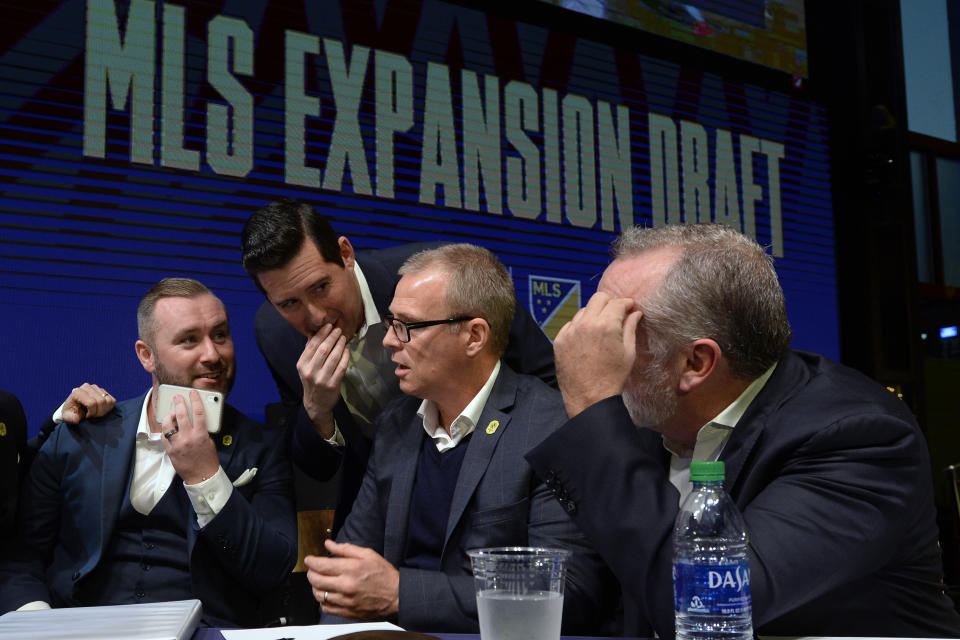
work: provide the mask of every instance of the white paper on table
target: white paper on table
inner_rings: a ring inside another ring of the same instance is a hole
[[[274,627],[259,629],[229,630],[220,630],[225,640],[276,640],[280,638],[288,638],[294,640],[324,640],[346,634],[370,630],[394,630],[403,631],[402,627],[386,622],[378,622],[374,623],[361,623]]]

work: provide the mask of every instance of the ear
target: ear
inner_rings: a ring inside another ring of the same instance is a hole
[[[352,270],[355,262],[354,250],[349,240],[344,236],[340,236],[338,239],[338,244],[340,248],[340,255],[345,269]]]
[[[682,355],[684,359],[678,388],[681,393],[688,393],[705,382],[716,369],[720,362],[722,356],[722,352],[719,346],[713,339],[703,338],[694,341],[684,350]]]
[[[155,365],[154,354],[151,347],[147,343],[142,340],[137,340],[135,344],[135,349],[137,356],[145,370],[149,373],[154,374],[156,369]]]
[[[463,330],[466,336],[466,354],[470,357],[475,357],[485,350],[490,341],[490,328],[486,320],[479,318],[475,318],[464,322]]]

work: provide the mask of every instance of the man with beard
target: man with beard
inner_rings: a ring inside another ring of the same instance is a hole
[[[235,374],[234,348],[224,305],[201,282],[169,277],[151,288],[138,306],[136,354],[145,370],[152,375],[152,388],[140,397],[118,403],[105,416],[58,427],[41,448],[31,467],[18,524],[18,551],[0,567],[0,610],[138,603],[199,598],[203,603],[203,622],[211,626],[255,626],[259,594],[280,585],[296,561],[296,530],[291,471],[278,435],[225,405],[220,433],[208,434],[204,409],[198,391],[190,391],[190,411],[181,395],[175,398],[175,414],[158,414],[156,400],[159,384],[173,384],[229,394]]]
[[[788,350],[791,336],[783,294],[769,257],[755,241],[723,225],[682,225],[625,231],[592,299],[555,338],[558,379],[569,421],[526,456],[617,575],[634,612],[625,634],[674,638],[671,534],[681,501],[690,491],[690,461],[723,460],[726,465],[725,487],[743,513],[748,532],[754,628],[760,635],[957,637],[960,619],[944,592],[928,456],[924,438],[908,408],[892,394],[859,373],[817,355]]]

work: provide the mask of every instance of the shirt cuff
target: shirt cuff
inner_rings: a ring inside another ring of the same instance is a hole
[[[47,602],[43,601],[33,601],[25,604],[18,608],[17,611],[24,611],[43,610],[47,610],[52,608]]]
[[[340,430],[338,425],[334,419],[334,424],[335,428],[334,433],[329,439],[325,439],[326,442],[334,446],[343,447],[345,446],[345,440]]]
[[[199,483],[191,485],[184,483],[184,487],[192,504],[197,517],[197,522],[200,528],[204,527],[223,509],[232,493],[234,487],[223,468],[219,467],[216,473],[209,478]]]
[[[52,421],[56,424],[59,424],[63,422],[62,413],[66,403],[64,401],[58,408],[54,413],[52,417]]]

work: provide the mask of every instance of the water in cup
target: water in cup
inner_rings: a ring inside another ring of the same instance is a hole
[[[554,592],[539,592],[520,595],[513,595],[493,589],[478,591],[477,598],[481,639],[486,640],[556,640],[560,635],[563,600],[562,595]]]
[[[561,629],[566,560],[570,552],[564,550],[529,547],[501,547],[469,550],[475,580],[481,640],[559,640]]]

